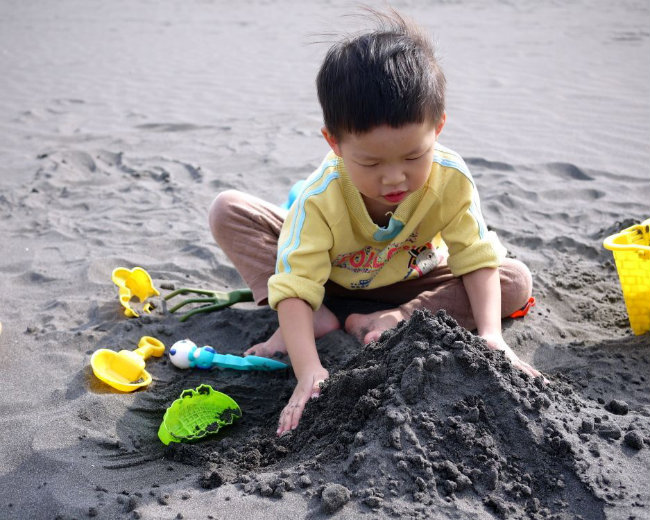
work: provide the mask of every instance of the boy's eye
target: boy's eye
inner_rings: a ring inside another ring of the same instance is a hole
[[[423,153],[414,157],[407,157],[406,160],[409,161],[414,161],[419,159],[423,157],[426,153],[426,152]]]
[[[376,166],[380,163],[375,163],[367,164],[359,163],[361,167],[362,166],[367,168],[371,168]]]
[[[431,147],[430,147],[425,150],[419,153],[417,153],[410,157],[407,157],[406,160],[410,161],[414,161],[422,158],[426,156],[427,154],[431,149]]]

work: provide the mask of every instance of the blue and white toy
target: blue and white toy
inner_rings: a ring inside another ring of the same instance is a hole
[[[241,370],[262,370],[266,371],[287,368],[287,364],[273,359],[256,356],[248,356],[244,357],[227,354],[218,354],[213,347],[209,346],[198,347],[194,342],[188,339],[184,339],[173,344],[169,351],[169,357],[171,361],[176,367],[184,369],[189,368],[193,368],[210,369],[214,367]]]

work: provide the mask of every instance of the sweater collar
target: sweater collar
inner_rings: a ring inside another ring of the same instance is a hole
[[[382,227],[373,222],[368,212],[362,197],[356,186],[352,183],[342,158],[338,157],[338,161],[337,168],[340,173],[341,184],[344,197],[352,215],[358,221],[364,232],[373,238],[376,242],[383,242],[394,239],[403,229],[406,223],[411,217],[423,197],[425,192],[428,188],[429,181],[423,186],[415,192],[411,194],[398,205],[391,217],[387,226]]]

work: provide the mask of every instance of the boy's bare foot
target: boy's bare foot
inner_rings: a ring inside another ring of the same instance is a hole
[[[362,343],[367,344],[378,339],[384,331],[394,327],[401,321],[407,318],[398,307],[390,310],[380,311],[368,314],[353,314],[349,315],[345,322],[345,331],[354,336]]]
[[[277,354],[286,354],[287,350],[279,327],[268,340],[254,345],[245,351],[243,355],[255,355],[265,357],[272,357]],[[322,305],[314,314],[314,336],[317,339],[334,330],[340,328],[339,320],[335,316],[326,306]]]
[[[252,346],[244,352],[244,355],[255,355],[265,357],[272,357],[277,354],[286,354],[287,350],[282,337],[280,329],[278,328],[269,339],[265,341]]]

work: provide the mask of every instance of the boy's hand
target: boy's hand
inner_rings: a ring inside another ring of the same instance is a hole
[[[512,349],[506,343],[501,334],[486,334],[481,336],[487,343],[489,348],[495,350],[502,350],[514,366],[532,377],[543,377],[544,383],[547,384],[548,380],[537,370],[528,363],[520,359]]]
[[[501,289],[498,268],[482,268],[464,275],[462,279],[469,299],[479,336],[485,339],[489,348],[495,350],[502,350],[515,367],[533,377],[543,377],[540,372],[524,361],[519,358],[502,337],[500,312],[501,308]],[[549,380],[543,379],[546,385]]]
[[[296,428],[302,415],[305,405],[310,398],[317,398],[320,394],[320,384],[329,377],[328,371],[321,367],[313,372],[306,373],[303,378],[299,379],[290,400],[281,413],[278,428],[276,432],[278,436]]]

